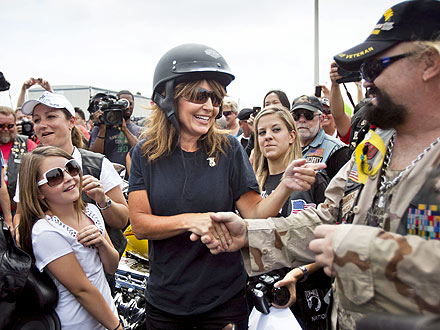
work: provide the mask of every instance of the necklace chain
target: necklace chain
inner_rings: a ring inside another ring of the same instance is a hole
[[[412,169],[434,146],[440,142],[440,136],[434,141],[421,153],[402,171],[399,174],[399,175],[392,180],[387,182],[386,177],[386,171],[391,161],[392,153],[394,144],[395,136],[395,132],[389,142],[385,156],[384,160],[384,164],[382,168],[381,179],[380,185],[379,192],[383,193],[398,184],[404,175]]]

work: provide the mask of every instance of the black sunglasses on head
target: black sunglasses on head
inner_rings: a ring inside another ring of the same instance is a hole
[[[302,110],[298,111],[294,111],[292,114],[295,121],[299,121],[301,116],[302,114],[306,120],[311,121],[315,117],[315,113],[311,111],[307,110]]]
[[[380,58],[382,59],[372,60],[363,62],[360,68],[360,71],[364,79],[369,82],[373,82],[383,71],[387,67],[393,63],[408,56],[412,55],[412,53],[404,53],[402,54],[388,57]]]
[[[184,96],[182,97],[187,101],[197,104],[203,104],[207,102],[208,98],[210,98],[213,106],[216,107],[220,107],[222,103],[223,99],[221,98],[214,92],[201,87],[197,87],[194,92]]]
[[[51,187],[57,186],[63,182],[64,178],[64,172],[66,172],[72,177],[77,175],[80,173],[81,169],[78,163],[74,159],[70,159],[72,160],[67,161],[64,168],[56,167],[58,168],[53,168],[47,171],[43,175],[43,179],[37,182],[39,187],[47,183]]]

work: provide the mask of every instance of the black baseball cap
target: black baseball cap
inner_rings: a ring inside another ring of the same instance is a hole
[[[239,120],[248,120],[253,112],[254,112],[253,109],[249,108],[244,108],[242,109],[241,109],[237,116]]]
[[[440,1],[434,0],[413,0],[400,3],[386,10],[376,25],[368,38],[362,43],[335,56],[334,59],[339,66],[348,71],[358,71],[363,61],[382,52],[403,41],[429,41],[438,40],[440,31]]]
[[[303,95],[294,100],[292,106],[291,110],[292,112],[296,110],[301,109],[308,110],[314,112],[322,112],[323,108],[321,101],[315,96],[311,96]]]

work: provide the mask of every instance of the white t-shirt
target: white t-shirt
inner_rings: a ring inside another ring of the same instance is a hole
[[[110,161],[105,157],[104,158],[101,167],[100,177],[99,179],[103,186],[104,192],[106,193],[110,190],[119,185],[123,189],[123,183],[122,179],[117,172]],[[75,146],[72,155],[72,157],[77,161],[82,169],[82,157],[78,149]],[[17,176],[17,181],[15,195],[13,199],[17,203],[19,203],[19,179]]]
[[[118,317],[117,313],[105,275],[102,263],[99,257],[98,250],[93,247],[85,247],[77,241],[77,231],[63,223],[58,217],[46,215],[46,217],[37,221],[33,227],[32,232],[32,242],[33,250],[36,260],[36,266],[41,271],[51,262],[63,256],[73,252],[89,280],[99,290],[116,317]],[[56,311],[60,319],[63,330],[76,329],[90,329],[97,330],[105,329],[94,317],[87,312],[73,295],[58,281],[48,271],[59,291],[59,300]],[[94,204],[87,204],[85,213],[95,224],[103,236],[105,233],[105,224],[100,212]]]

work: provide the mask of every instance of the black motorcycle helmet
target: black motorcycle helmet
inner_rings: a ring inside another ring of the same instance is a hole
[[[179,127],[176,116],[176,111],[174,103],[173,91],[176,84],[186,81],[207,80],[214,80],[220,83],[226,88],[235,77],[230,71],[229,66],[223,57],[215,50],[207,46],[199,44],[184,44],[173,48],[164,54],[159,61],[156,67],[153,80],[153,92],[152,99],[161,109],[179,132]],[[223,115],[220,109],[217,119]]]

